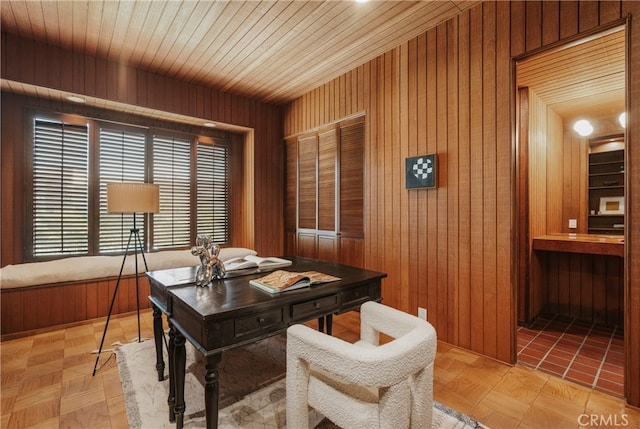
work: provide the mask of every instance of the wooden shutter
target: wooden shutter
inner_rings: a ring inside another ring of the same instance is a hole
[[[340,224],[339,231],[343,237],[364,238],[364,218],[363,214],[364,200],[364,118],[357,119],[340,125],[340,168],[339,179],[340,187],[339,220]]]
[[[297,226],[297,192],[298,156],[297,141],[294,137],[289,139],[285,140],[286,162],[286,168],[285,217],[285,231],[289,233],[291,232],[295,233]]]
[[[333,126],[328,129],[322,130],[318,133],[318,229],[324,231],[335,231],[336,227],[336,186],[337,162],[338,130],[336,126]]]
[[[316,229],[317,187],[317,150],[318,152],[317,136],[313,135],[298,138],[298,206],[299,220],[298,227],[305,229]]]

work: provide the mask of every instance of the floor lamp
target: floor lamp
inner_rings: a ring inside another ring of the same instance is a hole
[[[138,261],[137,257],[138,251],[141,253],[145,267],[145,271],[148,271],[143,244],[136,223],[136,213],[157,213],[159,209],[159,185],[144,183],[124,182],[120,183],[107,183],[107,213],[133,214],[133,226],[130,230],[129,236],[109,310],[93,372],[94,377],[97,370],[99,359],[104,343],[109,323],[128,253],[133,243],[133,252],[135,267],[135,280],[138,333],[138,342],[141,342],[140,325],[140,315],[138,273]]]

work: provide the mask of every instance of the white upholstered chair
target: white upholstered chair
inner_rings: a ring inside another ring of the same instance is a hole
[[[309,428],[309,405],[342,428],[388,428],[392,429],[411,428],[430,428],[432,424],[433,386],[433,365],[437,346],[435,329],[427,322],[411,315],[375,302],[367,302],[361,306],[361,340],[352,344],[302,325],[293,325],[287,329],[286,417],[287,427],[292,429]],[[392,337],[389,342],[379,345],[380,332]]]

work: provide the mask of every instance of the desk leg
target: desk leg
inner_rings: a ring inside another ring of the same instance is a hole
[[[207,429],[217,429],[218,425],[219,375],[217,368],[222,356],[220,353],[206,357],[205,389],[205,401],[206,423]]]
[[[153,309],[153,323],[154,335],[156,354],[156,368],[158,375],[158,381],[164,381],[164,374],[165,364],[163,358],[163,344],[162,313],[154,304]]]
[[[329,315],[321,317],[318,318],[318,330],[321,332],[325,332],[325,318],[326,320],[326,332],[328,335],[332,335],[332,314],[329,314]]]
[[[169,421],[173,423],[175,420],[175,413],[174,409],[175,405],[175,381],[174,370],[175,366],[174,362],[175,342],[175,329],[169,320],[169,332],[168,355],[169,379],[169,394],[168,398],[169,416]]]
[[[175,344],[173,368],[175,383],[175,404],[174,408],[176,425],[176,429],[182,429],[185,409],[184,395],[185,373],[186,362],[185,339],[183,335],[178,331],[175,332]]]

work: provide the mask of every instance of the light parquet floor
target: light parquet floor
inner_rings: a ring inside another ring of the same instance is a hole
[[[128,427],[123,395],[115,358],[107,359],[108,353],[103,353],[99,371],[92,377],[96,355],[90,352],[98,348],[105,324],[105,319],[77,326],[8,341],[0,342],[1,428],[124,428]],[[512,367],[439,341],[434,374],[434,395],[435,399],[474,418],[492,428],[549,428],[619,427],[640,428],[640,410],[626,406],[623,400],[519,365]],[[135,314],[111,319],[104,348],[117,341],[125,342],[137,338],[137,323]],[[359,328],[359,313],[351,312],[334,318],[334,335],[349,341],[357,339]],[[142,311],[142,338],[152,336],[152,317],[150,311]]]

